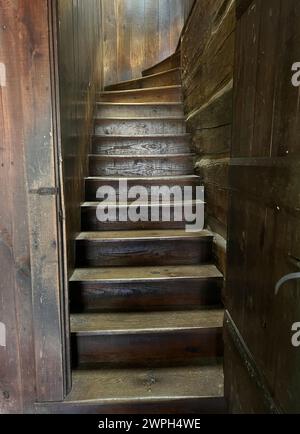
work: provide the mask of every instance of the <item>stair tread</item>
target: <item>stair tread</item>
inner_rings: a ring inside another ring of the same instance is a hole
[[[148,76],[149,72],[156,68],[164,65],[164,64],[176,59],[176,58],[180,56],[180,50],[177,51],[166,58],[146,69],[142,71],[142,76]]]
[[[200,239],[209,239],[214,236],[208,231],[191,232],[187,232],[184,230],[140,230],[136,231],[132,230],[133,231],[122,231],[100,232],[83,232],[79,234],[76,238],[77,241],[87,240],[89,241],[124,240],[128,240],[132,239],[137,240],[158,239],[160,240],[169,239],[173,240],[185,238]]]
[[[142,106],[140,107],[147,106],[183,106],[183,102],[158,102],[160,101],[154,102],[111,102],[99,101],[95,104],[97,105],[110,106],[138,106],[136,107]]]
[[[113,369],[91,370],[73,371],[73,387],[65,402],[87,401],[95,401],[99,402],[112,401],[116,403],[119,401],[133,400],[142,401],[150,401],[157,398],[170,400],[179,398],[222,397],[224,393],[224,382],[222,364],[215,363],[210,365],[200,366],[193,366],[166,368]]]
[[[182,121],[186,119],[185,116],[145,116],[141,117],[133,116],[128,117],[124,116],[106,116],[108,117],[95,118],[96,123],[99,123],[103,121],[152,121],[177,120]]]
[[[152,281],[170,279],[206,279],[215,278],[220,279],[223,277],[219,270],[213,265],[197,265],[193,266],[185,266],[143,267],[104,267],[98,268],[76,269],[71,277],[70,281],[77,282],[87,281],[98,282],[103,281],[120,282],[129,281],[133,282],[144,281]]]
[[[93,201],[87,202],[89,201],[81,203],[81,208],[96,208],[100,205],[103,203],[99,201]],[[124,202],[120,201],[116,204],[112,202],[106,201],[105,200],[105,204],[111,206],[111,207],[115,205],[117,208],[122,207],[128,207],[132,205],[132,202]],[[154,202],[149,203],[145,202],[146,203],[139,202],[139,206],[142,207],[148,207],[157,206],[159,205],[161,207],[165,206],[169,206],[169,204],[167,203],[162,203]],[[195,205],[204,202],[200,200],[187,200],[183,203],[191,205]],[[182,202],[178,202],[174,201],[171,205],[174,207],[179,206],[183,206]]]
[[[149,312],[130,312],[104,313],[97,313],[75,314],[71,314],[71,329],[73,333],[105,333],[109,332],[116,333],[126,333],[135,332],[156,331],[203,328],[222,328],[224,315],[224,309],[207,309],[202,310],[172,311],[160,312],[162,311]]]
[[[165,71],[152,74],[144,77],[140,77],[128,80],[120,81],[112,84],[106,87],[130,84],[136,82],[143,81],[146,79],[152,79],[158,77],[159,77],[172,73],[172,72],[181,71],[181,68],[179,67],[175,67],[177,68],[172,68]]]
[[[172,134],[166,133],[168,134],[154,134],[144,135],[146,134],[140,135],[128,135],[112,134],[108,134],[110,135],[104,134],[94,135],[94,139],[105,138],[105,139],[109,138],[114,139],[114,138],[129,139],[139,140],[140,139],[148,139],[159,138],[157,139],[164,138],[175,138],[190,137],[190,134],[186,133],[182,133]]]
[[[201,178],[197,175],[171,175],[169,176],[147,176],[135,177],[137,176],[128,177],[124,178],[124,177],[109,176],[105,176],[87,177],[84,179],[89,180],[99,180],[110,181],[121,180],[119,179],[125,180],[125,179],[133,181],[135,180],[140,182],[144,180],[158,181],[163,180],[161,181],[174,180],[190,180],[192,179],[197,180]]]
[[[100,92],[100,95],[120,94],[129,93],[141,93],[150,92],[154,90],[156,91],[159,90],[166,91],[164,90],[176,89],[180,89],[183,87],[180,85],[172,85],[170,86],[163,86],[138,89],[117,90],[113,91],[106,91]]]
[[[111,155],[103,154],[89,154],[90,157],[94,157],[104,159],[145,159],[162,158],[160,159],[169,158],[173,158],[192,157],[196,155],[196,154],[189,152],[190,153],[172,154],[143,154],[135,155],[117,154]]]

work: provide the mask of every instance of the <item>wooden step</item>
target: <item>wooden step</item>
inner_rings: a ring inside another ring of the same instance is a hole
[[[175,102],[176,103],[165,103],[157,102],[156,104],[152,103],[112,103],[98,102],[97,105],[96,118],[115,117],[160,117],[177,116],[179,117],[184,115],[183,104]]]
[[[143,203],[139,204],[139,214],[141,217],[141,221],[131,221],[129,220],[125,222],[120,219],[120,213],[125,209],[126,215],[128,215],[133,202],[111,204],[106,204],[106,214],[108,214],[106,221],[102,221],[97,218],[97,212],[98,206],[101,206],[101,202],[86,202],[81,205],[81,213],[82,231],[106,231],[139,230],[186,229],[186,225],[194,222],[186,219],[185,211],[185,207],[189,206],[193,213],[196,213],[197,207],[204,206],[202,202],[196,201],[175,202],[170,203]],[[155,212],[160,216],[157,222],[151,219]]]
[[[139,177],[154,176],[188,175],[193,173],[194,163],[194,154],[179,154],[163,155],[158,155],[131,156],[121,155],[108,156],[92,155],[89,156],[89,172],[91,176],[112,176],[129,177],[134,176]]]
[[[80,367],[120,366],[171,366],[175,364],[193,362],[197,363],[210,358],[219,358],[223,356],[223,346],[222,329],[224,313],[222,309],[210,310],[159,312],[133,312],[71,314],[71,327],[73,347],[73,364]]]
[[[219,362],[199,366],[187,366],[183,367],[122,369],[85,370],[73,372],[73,385],[71,393],[63,403],[47,403],[38,405],[39,412],[59,414],[147,414],[222,414],[227,412],[224,397],[224,380],[222,366]]]
[[[177,51],[177,52],[155,65],[143,71],[142,76],[147,76],[155,74],[162,72],[167,71],[174,68],[179,68],[181,65],[181,55],[180,51]]]
[[[144,155],[167,154],[181,154],[190,152],[189,141],[190,143],[190,134],[181,134],[179,135],[142,135],[136,136],[110,135],[94,136],[92,143],[92,154],[113,155]]]
[[[168,230],[150,231],[93,232],[83,232],[76,237],[77,267],[120,266],[185,265],[191,265],[205,263],[209,263],[212,256],[212,241],[213,237],[209,232],[205,231],[194,233],[189,233],[182,230]]]
[[[155,74],[140,78],[130,80],[121,82],[114,84],[105,87],[105,91],[125,90],[132,89],[138,89],[156,87],[168,86],[175,85],[179,85],[181,82],[181,68],[174,68],[167,71],[161,72]]]
[[[221,306],[221,292],[223,281],[222,275],[214,265],[199,265],[193,266],[145,267],[127,267],[80,269],[76,269],[70,280],[70,289],[71,311],[74,313],[95,312],[164,310],[197,309],[206,306]]]
[[[182,102],[182,90],[181,86],[164,86],[162,87],[153,88],[145,89],[129,90],[121,91],[114,91],[104,92],[100,93],[100,101],[107,102],[121,102],[125,103],[140,102],[150,102],[154,103],[161,102]]]
[[[129,135],[133,136],[138,135],[162,135],[166,134],[169,135],[186,134],[186,123],[184,117],[176,117],[160,118],[156,117],[140,118],[122,118],[104,118],[95,120],[95,126],[94,135]]]
[[[136,185],[145,187],[149,194],[151,190],[151,187],[162,186],[167,186],[171,188],[175,186],[188,187],[195,187],[200,185],[200,180],[199,176],[193,175],[186,176],[173,176],[151,177],[131,177],[127,179],[128,189]],[[117,194],[117,197],[119,197],[120,193],[119,189],[120,177],[89,177],[85,179],[86,201],[93,201],[97,200],[97,190],[101,187],[106,186],[110,186],[114,188]]]

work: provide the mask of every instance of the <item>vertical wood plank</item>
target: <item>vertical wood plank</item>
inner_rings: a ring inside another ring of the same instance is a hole
[[[159,0],[159,56],[159,60],[162,60],[168,56],[170,52],[170,30],[169,32],[171,22],[170,17],[171,19],[170,8],[170,0]]]
[[[144,68],[146,69],[154,65],[157,60],[159,56],[159,14],[157,13],[159,6],[159,0],[145,0],[145,64]]]
[[[143,70],[152,66],[174,53],[184,24],[185,8],[185,0],[103,0],[103,19],[104,39],[103,43],[104,51],[104,82],[105,86],[121,81],[140,77]]]
[[[131,27],[132,27],[130,6],[128,2],[125,2],[121,0],[117,0],[117,12],[116,21],[117,27],[110,35],[111,38],[117,37],[117,50],[116,54],[117,60],[117,81],[122,81],[130,79],[133,75],[132,74],[131,55],[130,54],[132,50],[132,39],[131,35],[132,31]],[[115,33],[117,29],[117,33]]]
[[[104,81],[105,85],[112,84],[118,81],[117,43],[117,20],[116,22],[117,14],[117,0],[103,0],[103,67]]]
[[[145,9],[144,0],[141,1],[137,0],[128,0],[129,2],[130,30],[130,61],[131,65],[132,77],[138,76],[140,72],[140,65],[145,65]]]

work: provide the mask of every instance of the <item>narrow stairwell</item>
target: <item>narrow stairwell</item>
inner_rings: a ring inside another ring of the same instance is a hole
[[[99,222],[96,217],[97,202],[96,195],[99,187],[109,185],[118,191],[119,179],[127,178],[128,188],[137,184],[149,189],[153,186],[199,186],[199,178],[193,174],[193,156],[190,151],[183,110],[180,76],[180,57],[178,53],[143,73],[142,78],[112,85],[99,95],[91,153],[89,157],[90,176],[86,180],[86,202],[82,204],[82,232],[76,239],[77,267],[71,279],[70,290],[73,372],[73,388],[65,403],[65,411],[87,413],[220,413],[225,411],[223,396],[223,343],[222,336],[223,310],[221,302],[222,275],[212,263],[212,250],[213,236],[207,231],[191,233],[185,231],[185,221]],[[116,214],[123,208],[128,208],[128,202],[116,206]],[[171,214],[176,206],[174,202]]]

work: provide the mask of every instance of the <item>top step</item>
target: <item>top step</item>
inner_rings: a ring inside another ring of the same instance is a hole
[[[157,87],[177,85],[181,84],[181,72],[180,68],[175,68],[170,70],[151,75],[141,78],[125,81],[110,85],[105,87],[105,91],[123,90],[138,89]]]
[[[135,89],[112,91],[105,91],[100,93],[100,100],[103,102],[113,102],[115,103],[120,102],[125,103],[150,102],[154,103],[159,102],[182,102],[182,89],[180,85],[176,85],[172,86],[166,86],[150,88],[139,89]]]
[[[177,52],[173,54],[159,63],[143,71],[142,75],[145,77],[151,75],[167,71],[171,69],[178,68],[180,68],[181,64],[181,53],[182,52],[178,51]]]

